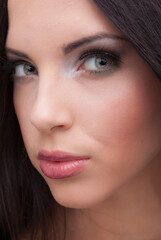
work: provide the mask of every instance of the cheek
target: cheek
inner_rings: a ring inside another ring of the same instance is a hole
[[[123,81],[121,86],[116,80],[116,85],[108,89],[96,98],[89,101],[93,103],[93,105],[86,103],[85,107],[80,108],[79,116],[81,119],[81,123],[86,133],[109,150],[117,152],[122,151],[134,153],[146,151],[154,146],[160,145],[161,141],[161,111],[160,106],[161,102],[160,97],[160,91],[153,81],[147,81],[148,85],[141,79],[133,79],[131,80]],[[84,116],[83,112],[87,112],[88,114]],[[150,85],[149,82],[153,82]]]
[[[78,115],[79,123],[84,132],[90,137],[92,143],[89,147],[94,157],[94,167],[90,173],[91,178],[93,181],[91,189],[95,189],[98,185],[101,192],[100,186],[103,186],[107,189],[112,191],[126,181],[141,171],[152,160],[157,156],[161,148],[161,127],[160,90],[151,80],[152,84],[147,84],[139,79],[133,79],[132,83],[127,81],[120,87],[117,81],[116,84],[119,87],[110,88],[103,93],[101,90],[101,94],[85,103],[81,102]],[[103,192],[107,193],[105,188]],[[84,112],[88,113],[85,116]]]
[[[13,98],[14,106],[19,123],[21,130],[22,135],[26,146],[32,144],[32,140],[35,135],[35,130],[30,121],[30,116],[34,101],[36,93],[35,86],[33,82],[28,88],[27,83],[22,86],[21,84],[16,83],[14,87]]]

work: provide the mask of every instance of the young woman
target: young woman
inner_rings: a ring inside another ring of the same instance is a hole
[[[157,240],[161,239],[161,181],[160,177],[161,167],[161,98],[160,38],[161,5],[159,0],[100,0],[94,2],[90,0],[61,1],[51,0],[42,1],[38,0],[2,0],[0,14],[0,56],[1,68],[0,109],[1,113],[0,142],[0,239],[26,240],[81,240]]]

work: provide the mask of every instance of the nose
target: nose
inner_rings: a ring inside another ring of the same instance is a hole
[[[39,87],[36,94],[35,99],[33,102],[33,106],[31,110],[30,120],[33,126],[41,132],[46,132],[50,133],[53,129],[58,129],[66,130],[72,127],[72,121],[71,112],[67,103],[65,94],[68,94],[66,90],[65,92],[62,88],[49,86],[39,86]]]

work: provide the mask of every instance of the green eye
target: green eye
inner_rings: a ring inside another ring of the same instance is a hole
[[[95,74],[99,73],[110,72],[118,67],[119,63],[121,62],[120,57],[113,54],[112,54],[105,52],[101,52],[94,51],[96,52],[89,52],[84,54],[80,59],[84,61],[78,69],[79,71],[88,72]]]
[[[35,67],[31,65],[25,64],[20,64],[16,66],[15,65],[14,74],[15,77],[19,76],[18,77],[30,75],[34,75],[38,74],[38,73]]]
[[[90,58],[86,61],[85,65],[86,65],[88,69],[95,70],[103,70],[108,68],[112,63],[113,62],[109,59],[104,57],[92,57],[94,58]]]

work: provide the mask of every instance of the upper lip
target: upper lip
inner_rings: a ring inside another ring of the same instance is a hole
[[[86,156],[78,155],[71,153],[60,151],[54,151],[40,150],[42,151],[38,152],[38,159],[41,160],[58,161],[62,161],[79,160],[85,160],[90,159],[90,156],[84,155]]]

